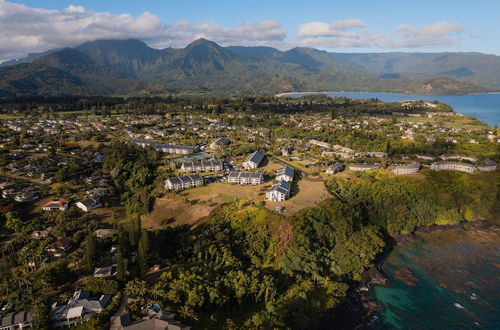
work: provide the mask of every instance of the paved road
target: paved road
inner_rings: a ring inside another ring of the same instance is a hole
[[[110,330],[116,330],[120,329],[120,315],[122,315],[125,311],[128,298],[126,294],[124,293],[123,293],[120,305],[118,309],[113,315],[111,318],[110,322],[111,322]]]

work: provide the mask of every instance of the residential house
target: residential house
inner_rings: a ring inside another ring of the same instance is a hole
[[[185,330],[190,330],[190,327],[182,324],[174,319],[175,315],[174,313],[167,312],[163,310],[156,312],[150,309],[148,315],[142,319],[134,322],[132,322],[129,314],[128,313],[120,315],[119,322],[118,330]]]
[[[259,167],[264,158],[264,153],[260,151],[256,151],[249,155],[248,157],[244,163],[243,162],[243,167],[246,169],[255,169]]]
[[[59,210],[63,211],[68,209],[69,202],[66,200],[60,199],[57,199],[50,201],[42,206],[42,209],[46,211],[55,210]]]
[[[102,207],[102,203],[100,199],[95,197],[92,197],[85,199],[76,203],[76,206],[86,212],[88,212],[92,210],[97,208]]]
[[[229,173],[228,178],[228,182],[243,185],[259,185],[263,183],[264,183],[264,177],[262,173],[258,172],[243,172],[233,171]]]
[[[108,305],[110,299],[110,295],[102,295],[98,298],[91,298],[89,291],[80,290],[75,292],[72,298],[66,304],[54,303],[51,308],[50,317],[52,323],[52,327],[56,328],[65,327],[69,327],[86,322],[93,316],[102,312],[103,308]]]
[[[24,329],[32,328],[32,324],[33,318],[32,314],[29,312],[22,311],[17,313],[9,313],[5,315],[0,315],[0,330]]]
[[[103,197],[107,196],[108,192],[106,188],[98,187],[91,189],[87,191],[86,190],[86,194],[91,196],[94,197]]]
[[[65,253],[69,251],[72,247],[73,242],[72,242],[71,238],[67,237],[64,237],[47,246],[46,250],[52,255],[52,256],[57,258],[62,256]]]
[[[36,200],[40,198],[40,193],[36,191],[31,190],[28,188],[29,189],[25,189],[14,196],[14,200],[18,202],[27,202]]]
[[[198,174],[188,175],[172,177],[168,178],[165,182],[165,189],[170,190],[174,190],[174,191],[186,189],[194,187],[203,186],[204,182],[203,178]]]
[[[48,227],[47,229],[40,231],[33,231],[30,236],[33,239],[43,240],[48,238],[50,237],[53,230],[53,228],[52,227]]]
[[[104,267],[97,267],[95,268],[93,276],[96,277],[108,277],[115,276],[116,274],[116,266],[114,265],[110,266]]]
[[[98,229],[93,233],[99,238],[103,238],[112,235],[115,231],[114,229]]]

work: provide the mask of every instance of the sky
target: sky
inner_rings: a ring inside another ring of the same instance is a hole
[[[153,48],[182,47],[202,37],[223,45],[270,46],[285,50],[295,47],[311,47],[337,52],[388,52],[392,51],[417,52],[471,51],[500,55],[500,0],[429,0],[411,1],[375,0],[283,1],[279,0],[225,1],[193,0],[45,0],[0,0],[0,61],[24,56],[29,53],[45,51],[56,48],[76,46],[84,42],[99,39],[123,39],[134,38],[142,40]]]

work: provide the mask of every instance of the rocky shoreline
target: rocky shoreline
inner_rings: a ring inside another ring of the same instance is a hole
[[[386,285],[388,280],[383,270],[384,259],[383,255],[373,266],[365,271],[362,275],[362,280],[358,283],[352,285],[348,291],[345,302],[334,311],[334,315],[326,321],[325,326],[320,326],[321,329],[327,329],[334,325],[336,329],[362,329],[369,325],[373,319],[372,316],[382,307],[380,303],[370,295],[369,291],[372,285]],[[439,231],[450,230],[471,230],[480,229],[497,228],[500,226],[487,220],[466,222],[450,225],[435,225],[415,230],[416,231],[405,235],[397,235],[388,237],[388,250],[397,245],[407,244],[417,240],[419,234],[427,234]],[[401,280],[410,284],[415,284],[415,279],[412,273],[407,273],[403,270],[401,274]]]

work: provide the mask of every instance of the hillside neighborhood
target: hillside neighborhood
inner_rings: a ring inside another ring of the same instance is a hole
[[[355,182],[371,177],[406,178],[423,182],[427,176],[444,171],[461,172],[474,176],[497,171],[499,138],[495,128],[477,124],[473,119],[431,111],[409,116],[405,113],[353,116],[335,116],[325,113],[292,113],[288,114],[202,111],[195,111],[188,107],[161,114],[129,114],[91,115],[77,112],[67,119],[56,115],[6,118],[0,119],[0,182],[2,217],[0,237],[3,259],[3,286],[20,286],[24,290],[48,287],[35,302],[0,290],[0,329],[36,327],[33,322],[44,322],[54,328],[103,323],[110,324],[112,329],[190,329],[186,324],[195,321],[190,311],[175,309],[175,296],[159,299],[144,294],[144,287],[161,278],[163,283],[173,276],[169,267],[169,251],[153,250],[155,230],[179,230],[185,226],[198,226],[233,203],[259,208],[268,217],[293,217],[301,212],[341,196],[332,194],[330,186],[336,180]],[[45,321],[32,309],[24,308],[36,304],[45,311]],[[46,281],[30,283],[29,278]],[[38,277],[49,272],[51,277]]]

